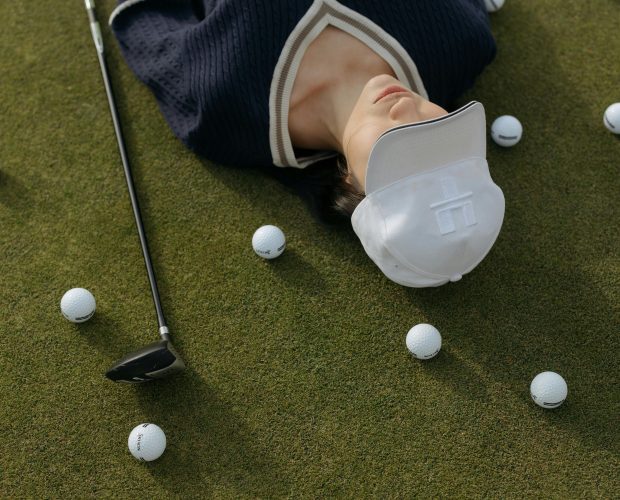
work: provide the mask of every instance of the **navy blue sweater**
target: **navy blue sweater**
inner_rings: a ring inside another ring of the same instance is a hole
[[[174,134],[197,154],[217,163],[241,166],[285,166],[304,167],[334,153],[317,151],[305,157],[291,146],[288,130],[288,102],[298,64],[305,49],[326,23],[339,27],[360,39],[388,61],[399,79],[423,96],[449,110],[457,97],[472,86],[476,78],[495,56],[496,48],[483,0],[125,0],[121,0],[110,18],[110,23],[128,64],[142,82],[149,86]]]

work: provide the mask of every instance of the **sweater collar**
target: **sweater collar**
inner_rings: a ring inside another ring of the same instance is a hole
[[[402,45],[384,30],[366,17],[334,0],[315,0],[307,12],[298,23],[287,39],[273,74],[270,92],[269,106],[270,118],[270,142],[273,164],[280,167],[290,167],[303,168],[318,161],[338,155],[333,151],[317,151],[314,155],[298,158],[295,154],[288,128],[288,116],[290,100],[295,79],[304,54],[309,45],[322,31],[328,25],[332,25],[354,36],[367,45],[384,59],[392,68],[397,78],[409,85],[411,89],[428,100],[428,96],[416,65]]]

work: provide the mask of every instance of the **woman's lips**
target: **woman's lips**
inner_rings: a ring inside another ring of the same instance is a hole
[[[375,103],[390,94],[398,92],[410,92],[410,91],[402,87],[398,86],[390,86],[382,91],[379,95],[374,102]]]

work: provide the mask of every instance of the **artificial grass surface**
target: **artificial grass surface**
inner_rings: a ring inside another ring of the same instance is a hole
[[[506,196],[506,216],[500,237],[486,259],[462,281],[435,289],[407,289],[387,280],[366,256],[352,231],[327,229],[316,224],[298,198],[261,173],[212,165],[193,156],[173,137],[150,94],[126,67],[108,30],[104,29],[108,57],[165,312],[176,345],[189,369],[177,378],[137,387],[112,384],[102,374],[118,357],[156,339],[157,323],[103,87],[83,5],[78,1],[31,4],[21,1],[0,3],[0,47],[2,139],[0,150],[0,250],[2,258],[0,297],[0,436],[0,497],[245,498],[268,497],[615,497],[619,490],[619,409],[617,335],[620,327],[619,140],[602,126],[603,109],[620,99],[620,5],[615,0],[511,0],[491,18],[500,51],[462,103],[476,98],[486,106],[488,125],[500,114],[515,114],[524,125],[524,139],[513,149],[501,149],[489,140],[488,157],[492,175]],[[127,435],[136,424],[149,421],[159,424],[167,434],[168,449],[156,463],[135,462],[127,450]],[[559,371],[569,383],[568,401],[559,409],[545,412],[529,398],[530,379],[543,370]],[[419,322],[433,323],[443,334],[443,349],[436,359],[423,363],[411,359],[403,342],[410,327]],[[87,287],[97,298],[97,313],[87,324],[73,325],[60,316],[59,302],[66,289]],[[272,262],[262,261],[251,250],[252,231],[267,222],[282,227],[289,241],[285,255]],[[115,3],[99,1],[98,16],[103,26]]]

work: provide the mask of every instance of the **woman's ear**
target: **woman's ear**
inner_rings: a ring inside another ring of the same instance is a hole
[[[343,157],[342,166],[340,167],[343,178],[343,180],[349,184],[356,192],[362,195],[365,195],[365,190],[359,177],[360,173],[358,170],[354,169],[344,156]]]

